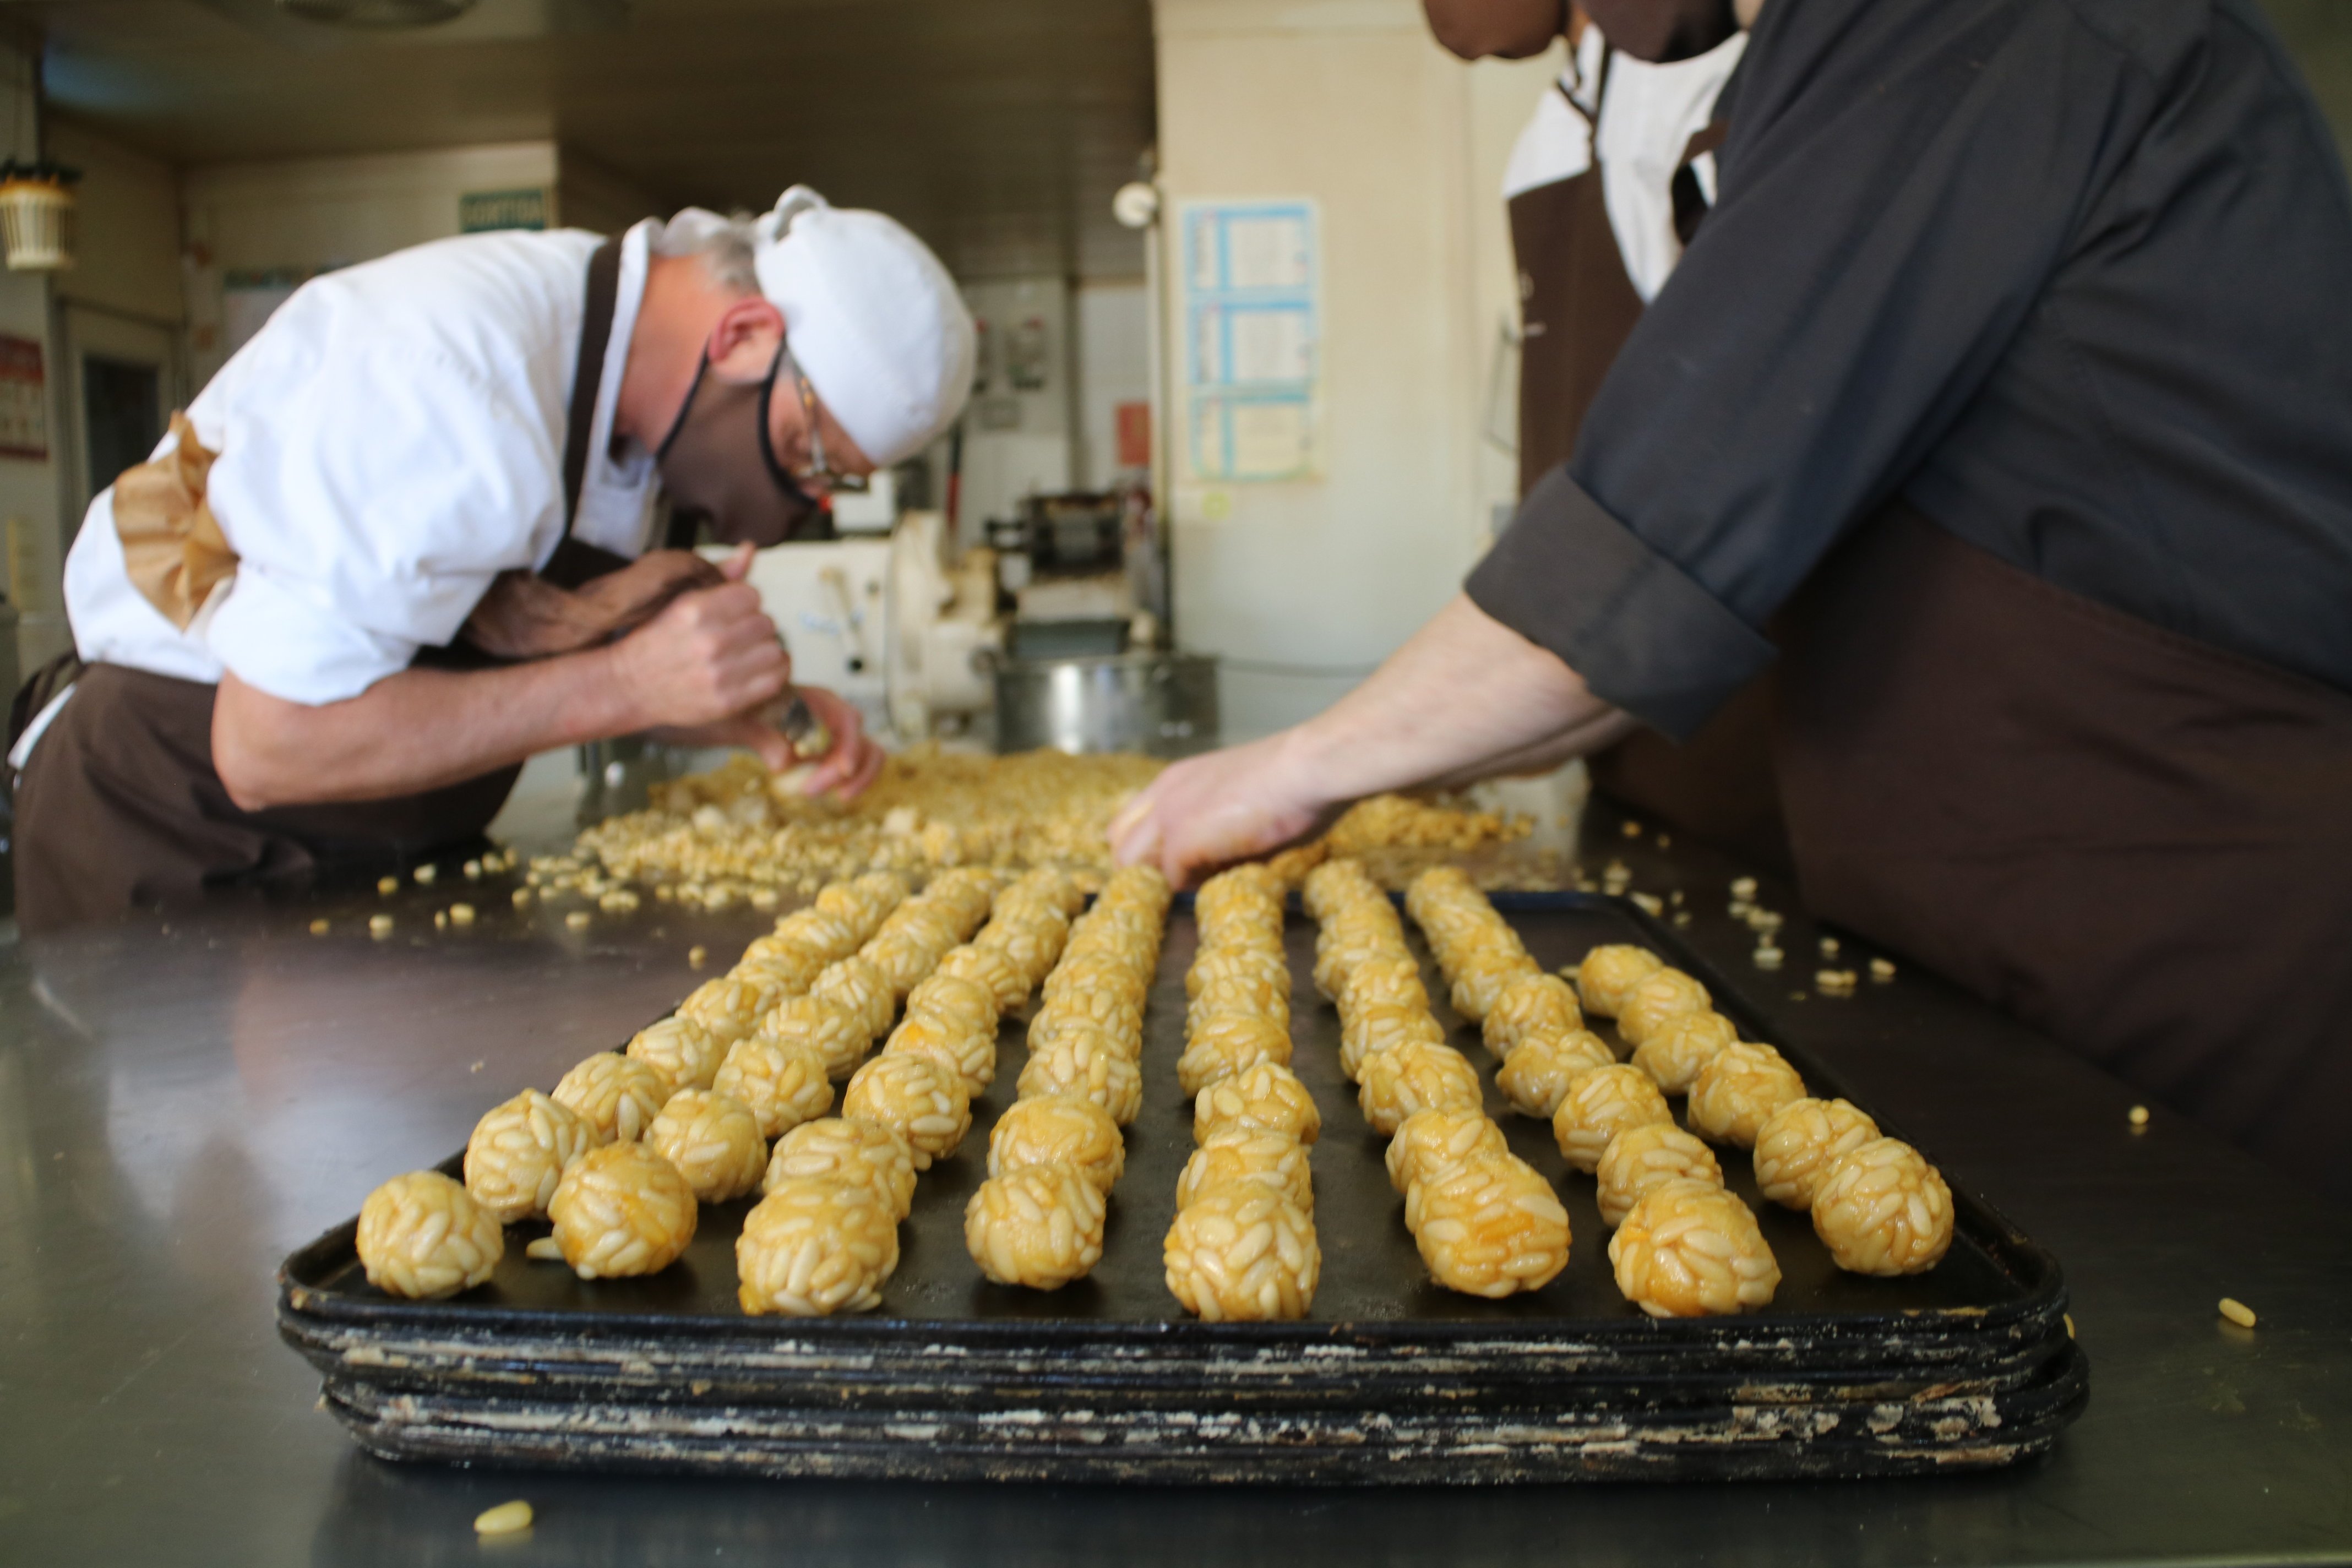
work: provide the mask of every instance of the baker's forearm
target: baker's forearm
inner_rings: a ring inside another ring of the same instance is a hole
[[[214,763],[233,800],[244,809],[385,798],[451,784],[521,761],[536,752],[631,731],[646,724],[612,673],[612,650],[601,648],[508,668],[469,672],[414,668],[379,681],[356,698],[315,707],[283,701],[225,674],[215,705],[213,732]]]
[[[1496,772],[1559,761],[1608,743],[1631,725],[1619,710],[1598,697],[1558,658],[1486,616],[1465,596],[1458,596],[1360,687],[1284,739],[1293,763],[1328,802],[1338,803],[1391,789],[1484,777]]]
[[[1443,774],[1423,782],[1430,788],[1453,789],[1494,777],[1545,773],[1570,760],[1601,751],[1641,728],[1639,721],[1613,707],[1603,714],[1538,743],[1468,769]]]

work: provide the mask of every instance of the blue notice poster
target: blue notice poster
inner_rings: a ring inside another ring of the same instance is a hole
[[[1186,202],[1180,207],[1186,445],[1193,479],[1208,482],[1293,480],[1318,478],[1320,470],[1319,226],[1316,204],[1308,197]]]

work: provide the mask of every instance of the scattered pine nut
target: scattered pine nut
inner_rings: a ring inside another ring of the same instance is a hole
[[[709,952],[706,945],[697,943],[690,948],[688,954],[688,960],[691,968],[700,970],[705,966]]]
[[[1671,836],[1662,832],[1657,837],[1657,847],[1663,850],[1671,848],[1672,845]]]
[[[2076,1336],[2074,1322],[2070,1314],[2062,1314],[2063,1321],[2069,1339],[2073,1341]]]
[[[511,895],[511,902],[516,909],[520,910],[529,905],[532,897],[532,889],[527,887],[520,887],[513,889]]]
[[[415,882],[421,886],[428,886],[434,883],[437,877],[437,867],[430,862],[415,868],[413,874]]]
[[[310,933],[315,935],[326,935],[330,930],[330,921],[324,917],[312,919],[309,926]]]
[[[486,1060],[477,1060],[469,1065],[468,1073],[478,1074],[486,1068]]]
[[[543,1261],[562,1261],[561,1246],[556,1237],[551,1235],[534,1239],[526,1246],[525,1252],[528,1258]]]
[[[448,911],[451,923],[460,927],[470,926],[477,919],[477,910],[471,903],[460,902],[452,905]]]
[[[2148,1124],[2150,1118],[2150,1112],[2145,1105],[2136,1105],[2131,1107],[2127,1114],[2127,1121],[2132,1127],[2143,1127]]]
[[[1821,938],[1819,945],[1821,955],[1824,958],[1834,958],[1840,953],[1840,943],[1837,938],[1826,936]]]
[[[447,930],[449,923],[449,918],[446,910],[436,910],[434,917],[434,924],[436,930]]]
[[[1759,886],[1754,877],[1742,877],[1733,881],[1730,886],[1730,891],[1734,899],[1743,901],[1753,900]]]
[[[1643,833],[1643,826],[1639,822],[1628,820],[1622,825],[1621,831],[1623,837],[1629,839],[1639,838]]]
[[[477,1533],[484,1535],[504,1535],[529,1529],[533,1521],[533,1510],[527,1500],[516,1500],[494,1507],[478,1515],[474,1523]]]
[[[394,928],[394,919],[390,913],[378,913],[371,917],[369,926],[372,936],[380,938],[389,935]]]
[[[585,929],[591,924],[591,917],[586,910],[573,910],[565,915],[565,922],[568,928],[577,931]]]
[[[2256,1314],[2252,1309],[2232,1298],[2225,1298],[2219,1302],[2219,1310],[2221,1316],[2241,1328],[2252,1329],[2257,1323]]]
[[[1869,963],[1869,972],[1874,982],[1884,983],[1892,981],[1896,973],[1896,965],[1891,961],[1883,957],[1874,957]]]
[[[1758,968],[1768,971],[1778,970],[1784,961],[1784,951],[1777,946],[1767,943],[1759,946],[1755,950],[1753,960]]]
[[[1663,901],[1655,895],[1643,892],[1635,892],[1631,895],[1632,902],[1654,918],[1661,915],[1664,907]]]
[[[379,894],[388,896],[397,891],[400,884],[395,877],[386,876],[380,879],[376,884]]]
[[[467,859],[463,865],[463,874],[469,879],[478,880],[483,875],[484,864],[480,858]]]

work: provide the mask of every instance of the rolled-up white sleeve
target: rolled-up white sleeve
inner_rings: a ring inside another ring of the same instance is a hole
[[[205,637],[222,665],[247,684],[284,700],[315,706],[351,698],[408,666],[420,647],[449,644],[499,571],[537,566],[562,531],[559,440],[521,385],[511,386],[425,346],[382,342],[331,318],[310,331],[284,333],[284,364],[250,366],[247,374],[279,374],[289,395],[269,398],[268,416],[231,416],[208,487],[214,511],[240,562],[235,584],[213,616]]]

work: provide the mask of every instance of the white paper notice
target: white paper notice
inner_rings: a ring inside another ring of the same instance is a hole
[[[1319,361],[1320,275],[1318,207],[1309,198],[1188,202],[1180,208],[1188,442],[1190,478],[1211,481],[1291,481],[1319,478],[1322,395]]]

